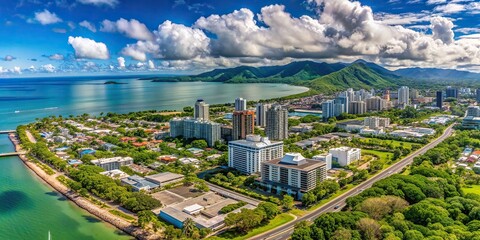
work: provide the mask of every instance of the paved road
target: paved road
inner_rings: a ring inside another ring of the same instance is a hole
[[[402,170],[406,166],[413,162],[413,158],[425,153],[428,150],[434,147],[453,134],[452,124],[444,132],[440,137],[421,148],[412,154],[399,161],[388,168],[369,179],[365,181],[319,208],[302,217],[288,223],[270,231],[250,238],[250,240],[281,240],[288,239],[293,232],[295,224],[304,220],[312,221],[322,214],[328,212],[341,211],[339,210],[347,204],[345,202],[347,198],[357,195],[364,189],[371,187],[376,182]],[[340,207],[334,210],[335,206],[339,206]]]

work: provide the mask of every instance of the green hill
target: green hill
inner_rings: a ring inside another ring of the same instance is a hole
[[[162,77],[145,78],[141,80],[151,80],[155,82],[183,82],[196,81],[215,82],[238,83],[254,83],[258,82],[285,83],[293,83],[304,80],[311,80],[337,71],[347,66],[347,64],[339,63],[327,64],[329,63],[319,63],[311,61],[302,61],[300,62],[294,62],[281,66],[269,66],[261,67],[241,66],[233,68],[222,69],[218,69],[192,76]]]
[[[358,60],[352,64],[336,63],[331,64],[327,63],[320,63],[309,61],[293,62],[289,64],[281,66],[269,66],[261,67],[241,66],[233,68],[223,69],[217,69],[197,75],[189,76],[163,77],[146,78],[141,80],[150,80],[154,82],[188,82],[197,81],[212,82],[235,83],[285,83],[309,87],[320,92],[329,93],[346,89],[351,88],[357,89],[362,88],[368,89],[372,88],[384,88],[397,86],[401,78],[390,71],[378,65],[361,60]]]
[[[324,76],[302,84],[313,89],[320,90],[324,92],[333,92],[343,90],[349,88],[359,89],[362,88],[367,89],[372,88],[381,88],[394,87],[398,85],[396,81],[401,78],[391,73],[387,70],[376,65],[382,69],[373,70],[375,68],[367,66],[367,64],[360,62],[356,62],[345,68],[325,76]]]

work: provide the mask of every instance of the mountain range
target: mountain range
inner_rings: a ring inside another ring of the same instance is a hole
[[[424,80],[469,80],[480,79],[480,74],[464,71],[439,69],[433,68],[408,68],[391,71],[377,64],[362,60],[358,60],[352,63],[329,63],[309,61],[300,61],[278,66],[265,66],[261,67],[241,66],[233,68],[217,69],[196,75],[188,76],[160,77],[143,78],[142,80],[150,80],[154,82],[191,82],[196,81],[213,82],[236,83],[285,83],[309,87],[320,92],[329,93],[342,90],[349,88],[391,88],[408,83],[419,83]]]

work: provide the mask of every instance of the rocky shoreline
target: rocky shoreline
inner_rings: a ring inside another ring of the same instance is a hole
[[[109,211],[98,206],[85,199],[75,192],[71,190],[61,183],[52,175],[47,174],[33,162],[29,161],[25,155],[19,155],[19,157],[25,165],[46,183],[55,190],[63,195],[81,208],[87,211],[91,214],[112,225],[124,232],[138,239],[143,239],[147,240],[154,239],[160,239],[159,235],[145,230],[134,225],[124,219],[110,213]],[[15,134],[9,134],[9,138],[14,145],[17,152],[23,151],[19,141]]]

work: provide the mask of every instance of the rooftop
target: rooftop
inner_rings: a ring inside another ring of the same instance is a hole
[[[254,148],[262,148],[264,147],[283,144],[283,142],[279,141],[275,141],[273,142],[268,139],[268,137],[262,137],[259,135],[247,135],[246,139],[242,140],[232,141],[228,143],[230,144],[237,145]]]
[[[150,175],[145,177],[146,179],[162,183],[165,182],[167,182],[178,179],[185,177],[183,175],[169,172],[162,172],[164,173],[153,174],[155,175]]]
[[[303,159],[304,163],[299,165],[286,163],[282,162],[283,157],[278,159],[276,159],[264,162],[264,164],[273,165],[285,168],[301,170],[302,171],[310,171],[315,169],[326,165],[326,163],[322,161],[320,161],[309,159]]]

